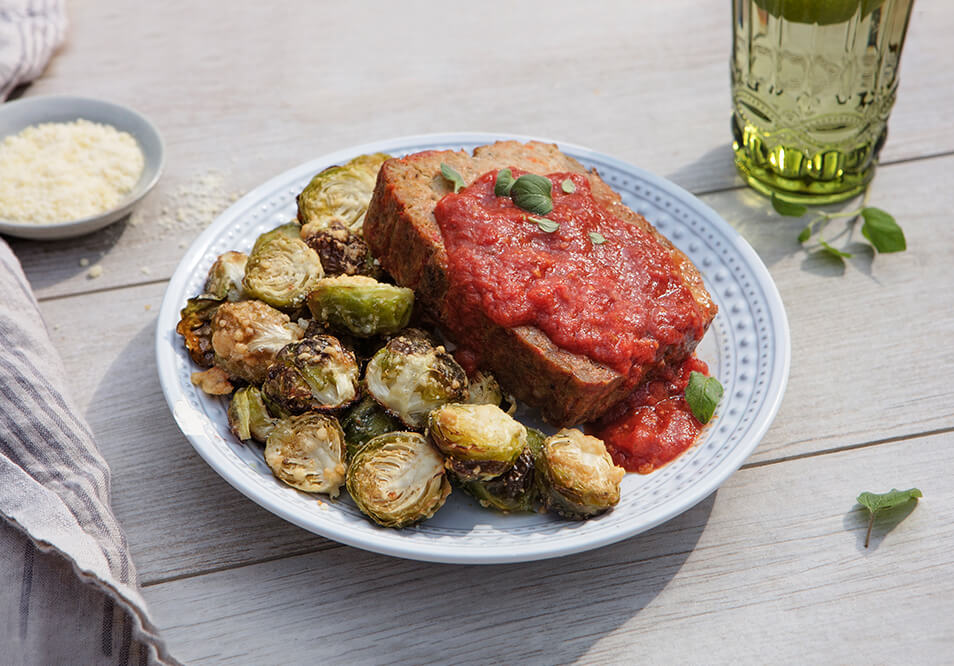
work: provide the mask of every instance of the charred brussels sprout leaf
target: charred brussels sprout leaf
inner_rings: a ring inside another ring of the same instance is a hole
[[[382,153],[358,156],[344,165],[331,167],[317,174],[297,197],[298,209],[298,219],[302,225],[302,236],[308,238],[327,228],[332,221],[338,221],[355,233],[361,234],[364,219],[381,165],[389,156]]]
[[[229,251],[219,256],[209,270],[205,286],[206,293],[229,301],[240,301],[243,297],[243,289],[242,284],[248,258],[244,253]]]
[[[401,430],[404,426],[400,421],[389,414],[371,397],[366,397],[351,408],[341,420],[342,428],[345,434],[348,456],[350,460],[360,448],[370,440],[380,435]]]
[[[183,337],[186,349],[195,363],[202,367],[211,367],[214,362],[214,354],[212,342],[212,321],[217,310],[222,303],[222,299],[203,295],[188,300],[186,305],[180,312],[180,319],[175,331]]]
[[[360,377],[358,365],[353,353],[343,347],[337,339],[331,336],[319,335],[292,343],[282,348],[268,369],[262,391],[272,401],[291,413],[334,410],[349,404],[356,399]]]
[[[442,457],[421,434],[410,432],[395,432],[376,437],[367,442],[355,455],[348,469],[347,489],[358,508],[375,522],[386,527],[403,527],[431,517],[444,503],[451,490],[450,484],[445,474]]]
[[[272,417],[263,400],[260,390],[252,385],[237,390],[232,397],[228,410],[228,419],[231,431],[240,439],[244,441],[251,439],[264,443],[275,426],[278,419]]]
[[[414,292],[409,289],[378,282],[371,278],[363,276],[339,276],[320,280],[308,297],[308,305],[314,317],[336,329],[361,337],[393,334],[406,327],[410,319],[414,301]]]
[[[478,480],[465,482],[462,487],[484,507],[506,512],[529,511],[533,510],[537,495],[537,487],[535,481],[535,458],[529,446],[519,455],[512,467],[499,477],[484,481]]]
[[[467,395],[467,378],[463,370],[450,354],[441,346],[434,346],[424,332],[417,329],[408,329],[403,334],[391,339],[386,346],[377,352],[367,365],[365,379],[368,390],[377,401],[411,428],[420,428],[424,426],[429,412],[443,404],[462,401]]]
[[[513,466],[527,444],[527,432],[524,426],[512,418],[495,405],[445,404],[430,412],[428,419],[428,433],[432,441],[445,456],[445,465],[460,481],[479,480],[490,480],[503,474]]]
[[[372,256],[366,243],[358,234],[354,233],[338,221],[332,221],[327,228],[315,234],[303,238],[306,242],[319,256],[325,275],[331,276],[342,275],[364,275],[376,278],[380,276],[382,271]]]
[[[622,468],[615,466],[602,441],[575,429],[564,429],[545,440],[540,458],[539,472],[544,492],[543,500],[546,507],[566,518],[581,520],[603,513],[617,504],[620,498],[620,484],[625,474]]]
[[[267,438],[264,457],[276,477],[287,484],[305,492],[328,494],[335,498],[344,482],[346,473],[344,436],[336,419],[330,415],[315,413],[307,413],[280,420]]]
[[[307,295],[323,276],[323,270],[318,256],[301,238],[280,232],[280,228],[262,236],[256,242],[248,259],[242,285],[246,295],[283,310],[293,310],[303,304]]]
[[[302,338],[302,329],[285,314],[259,301],[241,301],[236,303],[224,303],[216,311],[211,324],[211,342],[215,357],[215,363],[235,377],[239,377],[253,384],[260,384],[265,378],[267,369],[278,353],[286,345]]]

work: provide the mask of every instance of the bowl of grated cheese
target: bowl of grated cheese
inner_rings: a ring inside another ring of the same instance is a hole
[[[40,240],[71,238],[100,229],[126,216],[157,182],[161,174],[164,157],[163,141],[157,129],[146,117],[126,107],[96,99],[68,96],[39,96],[0,104],[0,234]]]

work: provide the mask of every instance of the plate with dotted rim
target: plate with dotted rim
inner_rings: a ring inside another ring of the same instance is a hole
[[[338,499],[305,494],[277,481],[263,460],[261,445],[237,441],[228,429],[226,399],[207,396],[190,383],[190,374],[196,370],[175,330],[185,300],[201,292],[207,271],[218,255],[231,249],[247,252],[258,235],[296,217],[295,197],[318,171],[362,154],[380,152],[401,155],[425,150],[466,149],[505,139],[530,140],[536,137],[475,133],[456,133],[405,137],[358,146],[328,154],[283,173],[254,189],[221,214],[191,245],[169,282],[158,317],[156,343],[158,372],[165,397],[180,428],[200,456],[230,484],[269,511],[305,529],[341,543],[392,556],[435,562],[483,564],[537,560],[585,551],[635,536],[685,511],[715,491],[751,454],[769,427],[781,403],[790,368],[790,334],[783,303],[767,269],[747,242],[709,207],[675,184],[624,162],[586,148],[544,138],[601,175],[629,207],[642,214],[688,256],[700,270],[719,311],[697,352],[726,389],[715,416],[693,447],[670,464],[648,475],[629,474],[623,479],[621,503],[610,512],[584,522],[566,521],[547,514],[503,514],[484,509],[458,490],[434,517],[414,527],[400,530],[381,528],[371,523],[359,512],[344,490]]]

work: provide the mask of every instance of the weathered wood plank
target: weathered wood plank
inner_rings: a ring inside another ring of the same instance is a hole
[[[644,535],[598,551],[544,562],[488,567],[415,563],[342,548],[151,586],[144,592],[172,650],[187,662],[261,662],[279,658],[286,663],[346,660],[350,663],[417,663],[568,662],[725,663],[735,660],[763,663],[939,663],[949,660],[954,619],[954,547],[949,526],[954,517],[954,491],[946,471],[953,434],[748,469],[736,474],[713,496],[688,513]],[[853,502],[858,491],[914,486],[925,492],[921,504],[889,532],[879,524],[870,549],[862,547],[866,519]]]
[[[606,2],[599,11],[573,4],[495,3],[480,12],[438,13],[422,1],[374,8],[374,21],[363,3],[307,4],[280,12],[260,3],[236,2],[227,9],[216,3],[156,2],[130,13],[121,2],[87,3],[75,9],[69,42],[28,94],[82,93],[130,104],[148,114],[161,127],[168,148],[167,174],[140,209],[141,225],[122,224],[84,238],[60,243],[14,242],[39,296],[46,297],[169,277],[187,244],[208,221],[183,206],[183,190],[195,189],[211,169],[219,175],[224,195],[244,192],[291,167],[333,150],[394,136],[441,131],[480,130],[549,136],[606,152],[670,178],[694,192],[738,186],[729,148],[729,93],[726,72],[730,40],[729,10],[699,11],[698,3],[683,0],[665,3]],[[946,36],[954,31],[954,17],[939,1],[917,3],[904,59],[899,97],[883,159],[893,161],[954,150],[954,124],[949,122],[951,86],[938,85],[937,65],[946,61]],[[93,283],[87,279],[80,258],[101,261],[105,273]],[[103,31],[110,33],[110,48],[100,48]],[[175,220],[178,209],[186,209],[185,223]]]
[[[794,238],[801,223],[781,220],[766,212],[762,201],[745,193],[724,194],[709,201],[748,236],[767,261],[782,291],[793,331],[792,372],[784,404],[774,424],[750,460],[759,462],[954,426],[952,389],[946,379],[954,369],[954,357],[945,351],[954,335],[954,292],[941,286],[954,284],[954,268],[950,260],[954,232],[946,222],[952,194],[929,184],[931,172],[954,169],[954,157],[885,167],[876,183],[873,202],[887,202],[906,228],[911,249],[905,253],[849,263],[842,274],[837,265],[801,254]],[[176,427],[161,394],[155,368],[153,328],[164,288],[163,283],[46,301],[42,310],[73,381],[72,389],[114,471],[114,501],[117,513],[129,532],[134,554],[147,581],[323,547],[325,542],[279,520],[237,494],[197,457]]]

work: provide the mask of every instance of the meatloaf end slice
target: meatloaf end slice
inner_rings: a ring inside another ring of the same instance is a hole
[[[561,152],[555,145],[538,142],[503,141],[477,148],[472,156],[463,151],[426,151],[386,161],[382,166],[364,223],[364,237],[374,255],[399,284],[414,289],[423,306],[440,321],[444,315],[448,285],[446,249],[433,212],[437,202],[453,188],[441,175],[441,162],[454,168],[468,184],[488,171],[509,166],[534,173],[575,172],[587,174],[595,198],[610,212],[653,233],[670,254],[708,324],[717,311],[703,285],[701,276],[685,255],[664,238],[647,221],[624,205],[619,196],[594,172],[588,172],[579,162]],[[521,400],[540,409],[544,418],[553,425],[565,426],[593,420],[628,394],[634,384],[655,370],[656,366],[641,367],[635,376],[627,378],[606,365],[559,348],[540,330],[529,325],[503,329],[484,317],[474,339],[480,341],[481,363],[495,374],[503,387]],[[681,362],[693,351],[699,339],[689,339],[662,352],[656,365]]]

